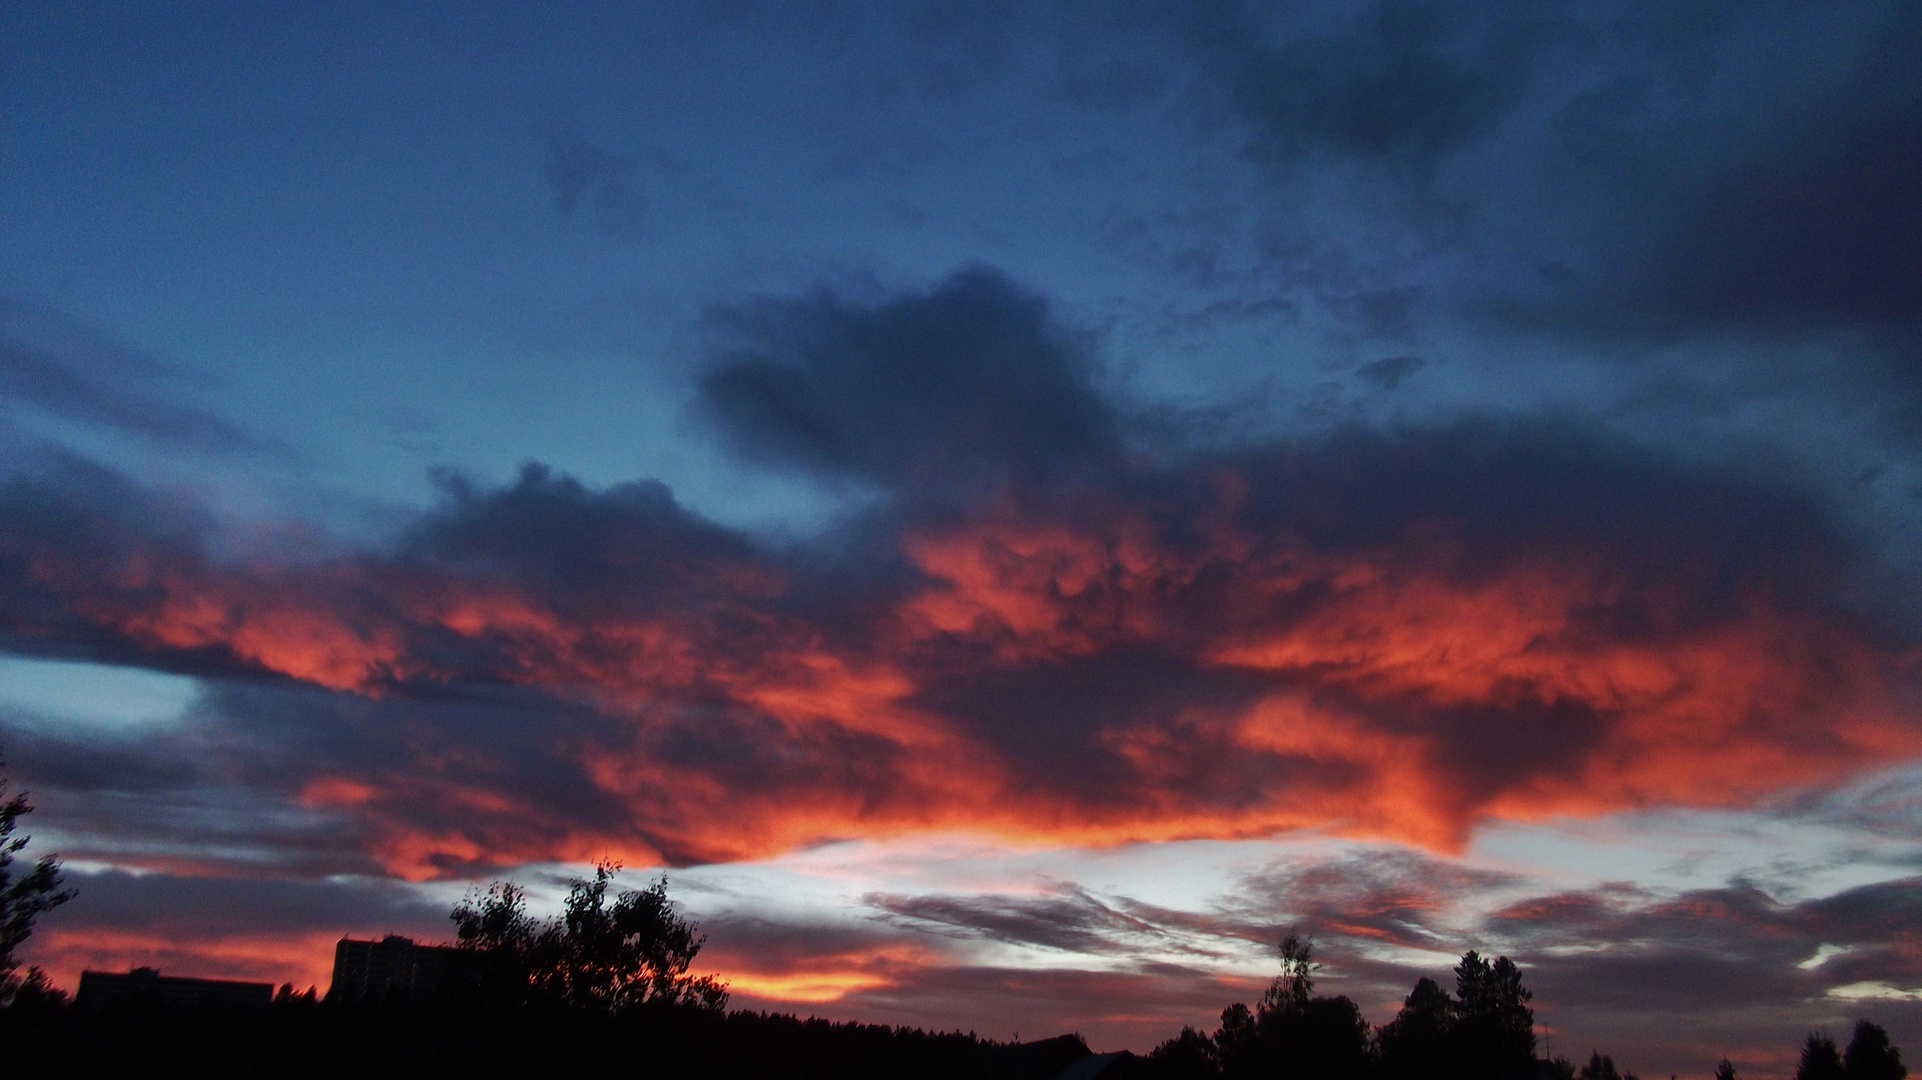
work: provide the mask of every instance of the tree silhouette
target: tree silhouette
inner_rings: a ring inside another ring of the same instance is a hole
[[[1533,1010],[1527,1005],[1533,995],[1522,985],[1519,968],[1504,955],[1491,962],[1472,950],[1464,954],[1455,971],[1457,980],[1453,1036],[1461,1060],[1475,1076],[1527,1078],[1534,1070]]]
[[[1908,1072],[1901,1060],[1900,1051],[1891,1044],[1886,1031],[1881,1026],[1865,1020],[1858,1020],[1845,1054],[1843,1067],[1847,1080],[1904,1080]]]
[[[1220,1025],[1213,1037],[1223,1075],[1231,1077],[1260,1075],[1264,1070],[1265,1054],[1260,1039],[1255,1015],[1244,1002],[1235,1002],[1222,1011]]]
[[[1180,1034],[1160,1044],[1147,1057],[1150,1075],[1167,1080],[1198,1080],[1221,1075],[1220,1060],[1216,1042],[1206,1034],[1190,1026],[1184,1026]]]
[[[60,889],[62,877],[56,856],[42,856],[32,869],[15,880],[13,866],[14,856],[23,850],[30,838],[26,836],[14,837],[19,820],[33,810],[25,793],[16,794],[10,799],[5,798],[9,781],[0,774],[0,1005],[9,1002],[22,987],[15,950],[30,937],[35,921],[40,915],[70,900],[74,892]],[[30,969],[27,978],[36,987],[44,984],[36,969]]]
[[[604,863],[597,866],[594,881],[575,881],[562,917],[561,949],[565,996],[571,1004],[610,1012],[648,1003],[688,1004],[717,1009],[725,1007],[726,989],[710,977],[691,977],[687,972],[706,939],[676,914],[666,895],[665,877],[643,890],[622,890],[609,905],[607,893],[615,865]]]
[[[1504,956],[1491,961],[1471,949],[1455,968],[1456,990],[1452,997],[1431,977],[1417,981],[1394,1020],[1372,1033],[1351,1000],[1314,996],[1312,942],[1291,931],[1280,943],[1282,969],[1254,1009],[1237,1002],[1221,1013],[1221,1025],[1211,1038],[1189,1027],[1154,1050],[1135,1070],[1118,1074],[1149,1080],[1194,1080],[1256,1078],[1294,1080],[1636,1080],[1634,1074],[1621,1071],[1611,1057],[1596,1050],[1579,1070],[1568,1058],[1536,1059],[1531,994],[1522,984],[1519,966]],[[1860,1019],[1844,1056],[1826,1034],[1810,1033],[1795,1080],[1907,1080],[1900,1053],[1881,1026]],[[1715,1080],[1739,1080],[1735,1064],[1723,1056],[1714,1071]]]
[[[457,928],[457,944],[472,955],[460,971],[467,984],[459,989],[486,1005],[520,1007],[532,1005],[541,999],[549,983],[540,976],[550,966],[543,952],[544,927],[525,912],[525,891],[510,882],[495,882],[482,893],[465,898],[449,913]]]
[[[1222,1013],[1222,1026],[1215,1038],[1222,1075],[1230,1078],[1255,1077],[1309,1080],[1345,1080],[1367,1076],[1373,1063],[1370,1030],[1357,1005],[1345,996],[1315,998],[1313,975],[1320,966],[1313,960],[1312,941],[1290,931],[1279,943],[1282,970],[1253,1011],[1239,1002]]]
[[[1796,1080],[1844,1080],[1846,1075],[1841,1057],[1833,1041],[1827,1035],[1812,1032],[1808,1037],[1801,1052],[1799,1065],[1796,1074]]]
[[[1439,1080],[1454,1074],[1449,1038],[1454,1023],[1454,1001],[1433,979],[1423,977],[1418,980],[1395,1019],[1380,1030],[1379,1045],[1384,1073],[1392,1080]]]
[[[726,1006],[727,988],[712,978],[687,974],[706,939],[676,914],[666,895],[665,878],[642,890],[621,890],[609,902],[609,888],[618,863],[597,864],[593,880],[575,880],[558,919],[540,922],[525,913],[525,890],[502,881],[457,905],[449,917],[456,923],[458,944],[476,955],[471,975],[484,1001],[497,1004],[559,1006],[611,1014],[647,1005],[683,1005],[718,1011]]]
[[[1260,1008],[1264,1011],[1305,1007],[1311,998],[1314,983],[1313,974],[1321,966],[1312,959],[1312,940],[1290,930],[1281,940],[1278,947],[1281,960],[1281,972],[1270,985],[1262,1000]]]
[[[1579,1080],[1625,1080],[1610,1056],[1592,1052],[1589,1063],[1582,1067],[1579,1074]]]

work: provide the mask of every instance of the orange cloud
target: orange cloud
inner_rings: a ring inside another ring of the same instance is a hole
[[[986,831],[1022,842],[1096,844],[1318,829],[1453,849],[1481,818],[1527,819],[1662,804],[1733,805],[1922,752],[1922,729],[1903,696],[1914,666],[1840,615],[1790,599],[1797,562],[1730,567],[1706,540],[1543,529],[1540,536],[1490,538],[1447,514],[1406,513],[1390,527],[1335,541],[1308,531],[1316,511],[1269,516],[1259,481],[1225,466],[1194,482],[1173,502],[1090,489],[998,502],[901,532],[893,583],[852,588],[701,533],[687,542],[621,527],[565,571],[427,557],[224,563],[204,555],[135,545],[111,565],[43,545],[19,565],[67,619],[17,633],[111,636],[151,655],[204,658],[382,702],[438,688],[514,687],[594,713],[596,725],[479,736],[448,717],[414,724],[360,758],[299,763],[289,797],[357,825],[359,841],[394,873],[420,879],[486,863],[623,854],[638,862],[754,858],[827,838],[932,829]]]
[[[951,959],[918,943],[898,942],[849,950],[810,953],[802,956],[774,957],[759,954],[729,953],[718,947],[703,951],[702,964],[728,983],[734,996],[778,1006],[833,1003],[853,993],[891,988],[913,980],[917,973],[951,963]]]

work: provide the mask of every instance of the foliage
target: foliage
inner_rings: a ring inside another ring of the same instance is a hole
[[[202,1080],[334,1080],[409,1080],[437,1076],[474,1080],[601,1076],[645,1080],[709,1077],[719,1080],[995,1080],[1053,1076],[1088,1049],[1076,1039],[1067,1045],[999,1044],[966,1033],[802,1019],[791,1016],[695,1009],[639,1009],[619,1016],[561,1008],[503,1014],[499,1010],[431,1007],[402,1001],[308,1002],[294,994],[263,1009],[139,1007],[66,1009],[16,1025],[0,1011],[1,1075],[27,1077],[187,1076]]]
[[[1378,1039],[1384,1075],[1398,1080],[1426,1080],[1457,1077],[1487,1077],[1523,1080],[1536,1072],[1531,993],[1523,986],[1518,967],[1505,956],[1490,961],[1471,949],[1455,968],[1456,992],[1452,999],[1433,979],[1419,979],[1395,1020],[1382,1028]]]
[[[33,810],[24,792],[6,799],[8,781],[0,775],[0,1005],[8,1002],[27,985],[17,973],[19,967],[14,951],[30,937],[35,920],[42,914],[64,903],[72,897],[72,891],[60,889],[61,875],[56,856],[42,856],[32,869],[15,879],[13,865],[14,857],[24,849],[30,838],[26,836],[14,836],[20,819]],[[35,981],[31,969],[26,979],[39,988],[44,980]]]
[[[1087,1045],[1074,1035],[1024,1044],[998,1044],[972,1035],[703,1008],[626,1008],[611,1004],[612,986],[649,981],[537,968],[535,963],[567,964],[568,914],[544,922],[528,917],[520,889],[499,884],[464,901],[456,915],[472,959],[511,957],[522,981],[518,1000],[552,1005],[512,1013],[447,1001],[323,1001],[284,985],[269,1006],[255,1010],[132,1003],[106,1008],[65,1008],[64,996],[30,973],[11,1009],[0,1010],[0,1044],[18,1075],[192,1075],[202,1077],[361,1077],[588,1075],[873,1080],[906,1076],[935,1080],[1048,1077],[1089,1056]],[[1469,1058],[1453,1034],[1464,1007],[1460,975],[1475,979],[1501,965],[1470,954],[1458,969],[1458,997],[1447,994],[1432,978],[1418,981],[1395,1021],[1372,1034],[1348,998],[1314,996],[1312,951],[1305,940],[1283,947],[1283,972],[1255,1006],[1231,1004],[1213,1036],[1188,1027],[1145,1057],[1116,1061],[1110,1075],[1127,1080],[1214,1080],[1224,1077],[1482,1080],[1495,1074],[1487,1063]],[[690,961],[701,940],[666,904],[664,883],[608,898],[612,868],[603,866],[592,881],[576,881],[568,902],[576,944],[605,943],[644,910],[686,933],[657,936]],[[1880,1026],[1858,1022],[1846,1056],[1819,1034],[1806,1047],[1847,1080],[1905,1080],[1899,1053]],[[1531,1063],[1534,1080],[1634,1080],[1598,1051],[1578,1070],[1564,1058]],[[1479,983],[1496,988],[1477,1007],[1500,1016],[1527,999],[1518,979]],[[642,1001],[686,1000],[684,988],[664,994],[640,990]],[[1716,1080],[1735,1080],[1735,1067],[1724,1058]],[[569,986],[582,988],[570,1009],[562,997]],[[625,965],[645,950],[627,949]]]
[[[727,989],[711,977],[693,977],[687,972],[706,939],[677,915],[666,895],[665,878],[642,890],[621,890],[609,899],[609,887],[618,864],[601,863],[592,880],[575,880],[559,917],[542,923],[526,913],[524,890],[504,881],[462,901],[451,913],[460,946],[476,954],[472,980],[486,1002],[511,1005],[561,1006],[591,1012],[616,1013],[647,1005],[685,1005],[710,1010],[725,1008]]]
[[[1310,1000],[1314,984],[1313,975],[1321,966],[1312,959],[1312,941],[1292,931],[1282,937],[1278,947],[1281,960],[1281,972],[1273,982],[1262,1000],[1260,1007],[1264,1012],[1304,1008]]]
[[[1453,999],[1432,979],[1423,976],[1416,983],[1396,1018],[1380,1030],[1379,1047],[1385,1073],[1394,1080],[1423,1080],[1427,1078],[1450,1075],[1453,1052],[1450,1039],[1455,1013]]]
[[[1354,1002],[1345,997],[1313,997],[1313,976],[1320,966],[1312,959],[1312,941],[1290,932],[1279,943],[1282,970],[1253,1011],[1239,1002],[1222,1013],[1222,1025],[1214,1038],[1221,1075],[1229,1077],[1277,1077],[1310,1080],[1343,1080],[1367,1076],[1373,1064],[1373,1045],[1369,1027]]]
[[[1519,966],[1505,956],[1490,960],[1471,949],[1454,969],[1456,988],[1452,996],[1432,978],[1419,978],[1394,1020],[1372,1032],[1350,999],[1314,996],[1315,963],[1310,940],[1290,931],[1280,942],[1282,969],[1254,1008],[1235,1002],[1221,1013],[1221,1025],[1212,1036],[1187,1027],[1122,1075],[1160,1080],[1236,1080],[1243,1077],[1327,1080],[1637,1080],[1598,1050],[1579,1069],[1566,1058],[1537,1059],[1532,994],[1523,984]],[[1845,1055],[1828,1036],[1812,1032],[1803,1048],[1796,1080],[1906,1080],[1907,1070],[1883,1027],[1859,1020]],[[1715,1080],[1738,1080],[1735,1065],[1724,1057],[1714,1071]]]
[[[1453,1037],[1464,1060],[1479,1063],[1479,1074],[1500,1077],[1526,1077],[1533,1071],[1535,1044],[1532,1009],[1527,1005],[1533,995],[1523,986],[1518,967],[1504,955],[1491,962],[1472,950],[1464,954],[1455,971],[1457,982]]]
[[[1215,1040],[1205,1033],[1190,1026],[1184,1026],[1180,1034],[1160,1044],[1149,1055],[1147,1060],[1154,1075],[1175,1078],[1219,1076],[1220,1070],[1218,1047]]]
[[[1844,1071],[1848,1080],[1904,1080],[1908,1071],[1901,1060],[1900,1051],[1891,1044],[1885,1028],[1865,1020],[1859,1020],[1856,1025],[1850,1042],[1844,1055]]]
[[[29,1014],[55,1012],[66,1007],[70,1002],[69,994],[55,987],[38,966],[32,966],[14,988],[8,1010],[15,1014]]]
[[[1632,1074],[1626,1078],[1621,1074],[1610,1056],[1594,1052],[1591,1056],[1589,1063],[1581,1068],[1578,1080],[1634,1080]]]
[[[1182,1080],[1192,1077],[1272,1077],[1328,1080],[1361,1077],[1401,1080],[1529,1080],[1542,1076],[1575,1080],[1576,1069],[1565,1060],[1537,1061],[1530,991],[1523,985],[1519,967],[1505,956],[1490,960],[1470,950],[1455,969],[1456,993],[1452,996],[1430,977],[1418,980],[1394,1021],[1373,1031],[1351,999],[1314,995],[1316,964],[1310,940],[1292,931],[1280,940],[1281,971],[1254,1008],[1236,1002],[1221,1013],[1221,1025],[1211,1038],[1189,1028],[1148,1055],[1145,1075]],[[1598,1056],[1590,1067],[1605,1071],[1594,1080],[1622,1080],[1611,1062]]]
[[[1845,1074],[1843,1062],[1834,1042],[1827,1035],[1811,1032],[1802,1049],[1795,1080],[1844,1080]]]

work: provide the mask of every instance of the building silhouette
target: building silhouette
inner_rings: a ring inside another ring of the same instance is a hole
[[[341,939],[337,944],[329,1000],[423,1002],[447,994],[458,981],[472,954],[454,947],[416,944],[411,938],[389,934],[380,940]]]
[[[95,1007],[131,1002],[170,1007],[195,1008],[208,1006],[264,1008],[272,1001],[274,984],[241,981],[161,976],[156,968],[139,967],[125,974],[83,970],[76,995],[76,1005]]]

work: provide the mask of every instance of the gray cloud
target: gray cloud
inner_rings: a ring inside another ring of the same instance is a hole
[[[1409,355],[1402,355],[1382,358],[1365,363],[1356,369],[1356,376],[1384,391],[1395,390],[1406,380],[1427,366],[1427,362],[1420,357]]]
[[[548,175],[556,210],[564,219],[583,214],[595,230],[612,239],[630,241],[642,238],[648,226],[649,206],[636,181],[642,162],[610,152],[572,131],[557,131],[546,137],[549,156]]]
[[[191,942],[216,929],[221,934],[283,934],[312,931],[364,937],[384,932],[408,933],[429,941],[451,938],[447,911],[402,884],[387,879],[343,878],[308,880],[268,877],[178,876],[166,873],[132,874],[120,871],[70,871],[67,882],[78,891],[74,900],[60,910],[58,930],[65,934],[104,930],[151,934]],[[209,920],[209,912],[220,913],[217,927]]]
[[[1528,11],[1454,3],[1385,2],[1357,5],[1353,13],[1324,9],[1289,23],[1255,17],[1229,21],[1205,37],[1203,65],[1225,71],[1235,100],[1258,132],[1250,149],[1257,157],[1290,163],[1318,151],[1407,171],[1427,172],[1446,156],[1485,136],[1524,99],[1535,40],[1541,35],[1540,16]]]
[[[1012,943],[1035,945],[1083,954],[1117,951],[1129,944],[1171,944],[1170,935],[1157,925],[1121,907],[1111,905],[1075,886],[1062,886],[1053,895],[1029,899],[995,896],[953,897],[870,894],[863,901],[912,926]]]
[[[784,806],[859,793],[861,813],[921,819],[932,793],[913,767],[913,743],[822,706],[799,725],[768,688],[811,685],[822,663],[881,666],[901,682],[892,697],[993,761],[1000,784],[1100,821],[1180,811],[1209,821],[1268,820],[1308,794],[1360,800],[1390,781],[1369,759],[1247,746],[1238,720],[1259,702],[1299,700],[1354,731],[1409,747],[1439,828],[1464,830],[1490,801],[1579,773],[1597,754],[1621,752],[1621,707],[1553,679],[1513,680],[1472,701],[1345,664],[1221,664],[1227,642],[1347,623],[1350,594],[1324,579],[1351,565],[1451,592],[1492,588],[1548,558],[1607,569],[1533,646],[1583,656],[1623,649],[1686,649],[1754,626],[1747,596],[1768,595],[1774,617],[1807,621],[1793,669],[1806,684],[1741,707],[1723,738],[1785,748],[1846,773],[1860,751],[1845,733],[1814,722],[1837,696],[1867,693],[1856,656],[1895,644],[1865,636],[1843,584],[1858,557],[1827,500],[1752,462],[1755,471],[1699,466],[1566,427],[1480,420],[1387,436],[1355,430],[1331,439],[1144,463],[1088,436],[1084,416],[1029,437],[1079,454],[1071,469],[1047,451],[1034,463],[981,451],[974,461],[1009,478],[998,488],[919,491],[938,480],[901,472],[902,498],[805,545],[772,547],[693,515],[657,483],[594,489],[536,466],[498,489],[446,478],[441,502],[386,545],[325,549],[304,559],[228,561],[210,520],[86,463],[66,460],[0,485],[0,583],[11,649],[165,667],[221,680],[186,735],[153,735],[158,762],[216,761],[211,777],[296,797],[306,782],[348,777],[380,796],[331,811],[373,849],[411,831],[432,837],[444,870],[537,853],[585,828],[679,861],[734,857],[753,848],[714,824],[723,809],[741,836],[780,821]],[[917,538],[951,536],[994,557],[995,531],[1012,528],[1109,551],[1121,529],[1143,572],[1100,559],[1071,589],[1040,582],[1050,635],[1039,642],[991,613],[933,634],[904,635],[916,603],[976,603],[961,571],[928,572],[912,562]],[[854,398],[844,419],[859,467],[879,469],[896,431],[927,439],[927,468],[966,440],[941,428],[948,404],[925,390]],[[1058,368],[1035,386],[1017,382],[1002,403],[1006,417],[1041,425],[1055,395],[1099,403]],[[880,322],[884,328],[946,328],[949,302],[913,296]],[[605,761],[647,761],[655,778],[612,790],[591,771]],[[1004,311],[1022,342],[1040,341],[1026,300]],[[1309,567],[1278,591],[1263,567]],[[86,746],[52,755],[84,763]]]
[[[1052,319],[1046,301],[984,267],[958,273],[927,293],[896,296],[869,307],[825,293],[798,300],[767,301],[714,313],[714,325],[732,340],[700,380],[700,405],[738,450],[758,462],[907,489],[924,498],[945,490],[965,495],[1007,480],[1051,478],[1109,457],[1117,448],[1119,420],[1094,385],[1090,346]]]
[[[181,402],[182,391],[193,381],[179,368],[139,350],[110,341],[51,308],[0,295],[0,403],[11,408],[26,404],[64,418],[121,431],[156,443],[212,451],[260,450],[267,444],[203,410]]]

